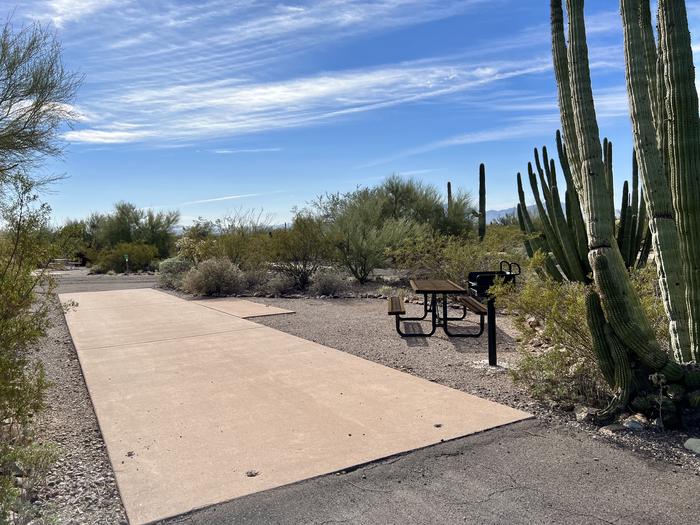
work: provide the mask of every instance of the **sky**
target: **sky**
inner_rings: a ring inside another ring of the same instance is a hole
[[[62,157],[46,162],[45,172],[66,175],[45,198],[53,208],[55,223],[110,209],[116,201],[129,201],[142,208],[179,209],[183,226],[198,217],[215,218],[240,210],[261,209],[277,224],[289,220],[294,206],[302,207],[321,194],[377,184],[394,172],[445,188],[447,181],[476,195],[479,163],[487,165],[487,209],[504,209],[516,204],[515,175],[526,170],[535,146],[549,145],[554,151],[554,135],[559,122],[550,48],[548,0],[332,0],[282,1],[229,0],[28,0],[6,9],[14,25],[36,21],[52,26],[62,44],[65,66],[85,78],[75,100],[76,123],[60,132],[66,145]],[[625,88],[621,22],[616,0],[586,0],[586,9],[593,88],[601,134],[614,141],[614,166],[618,195],[624,179],[630,176],[632,139]],[[687,0],[692,35],[700,28],[700,0]],[[700,39],[693,39],[694,49],[700,53]]]

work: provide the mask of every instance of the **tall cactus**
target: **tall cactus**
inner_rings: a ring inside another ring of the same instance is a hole
[[[551,0],[551,18],[553,55],[565,144],[569,151],[572,176],[582,207],[588,241],[588,258],[592,271],[595,288],[589,301],[589,325],[598,345],[599,360],[605,375],[618,392],[605,414],[612,413],[649,387],[644,381],[630,380],[632,369],[663,376],[668,384],[682,384],[691,390],[700,387],[700,371],[692,366],[683,366],[671,359],[656,339],[650,323],[631,284],[622,251],[631,243],[632,231],[639,238],[639,226],[632,227],[632,214],[626,211],[622,250],[615,237],[614,205],[611,196],[611,165],[607,142],[602,149],[592,92],[582,0],[567,0],[568,28],[568,46],[565,39],[562,0]],[[700,168],[700,125],[685,7],[682,1],[659,0],[660,68],[665,78],[662,85],[654,75],[652,79],[658,90],[666,93],[664,109],[669,118],[657,120],[667,128],[650,134],[644,123],[654,119],[654,108],[649,100],[650,63],[648,40],[643,40],[641,34],[646,23],[641,3],[649,0],[621,0],[625,33],[626,69],[635,140],[650,225],[658,247],[658,211],[654,206],[659,188],[650,183],[654,153],[669,151],[668,161],[657,165],[655,173],[663,173],[666,168],[671,175],[671,191],[678,228],[690,323],[693,335],[693,300],[697,298],[700,315],[700,284],[688,276],[700,277],[700,220],[700,186],[693,178]],[[692,336],[688,352],[695,361],[697,357]],[[637,105],[635,101],[643,100],[643,92],[647,93],[647,103]],[[656,114],[663,112],[660,103]]]
[[[580,202],[571,176],[567,152],[561,141],[561,134],[557,131],[557,147],[559,159],[566,184],[564,209],[561,203],[555,164],[553,159],[549,159],[546,146],[542,148],[542,164],[538,150],[534,150],[536,168],[539,175],[539,183],[530,163],[528,169],[531,188],[541,223],[542,231],[535,231],[534,227],[526,227],[533,223],[526,206],[520,175],[518,173],[519,214],[524,218],[519,223],[525,236],[526,251],[547,253],[556,263],[552,266],[548,264],[545,269],[549,275],[557,280],[565,279],[589,283],[591,270],[588,260],[587,239]],[[630,195],[627,181],[624,187],[621,206],[621,218],[617,232],[617,241],[628,268],[644,266],[648,255],[648,248],[643,245],[647,226],[642,196],[638,195],[638,179],[636,161],[633,154],[633,170],[632,191]],[[606,152],[606,186],[612,197],[612,143],[605,139],[603,148]],[[535,232],[540,239],[535,249],[531,238]],[[542,198],[539,189],[540,184],[542,188]]]
[[[452,188],[451,183],[449,180],[447,183],[447,210],[448,216],[451,216],[452,208]]]
[[[678,361],[685,362],[693,359],[688,328],[686,297],[686,281],[683,277],[682,260],[679,250],[681,245],[673,209],[671,185],[667,174],[662,146],[666,133],[664,126],[654,127],[659,121],[659,102],[651,98],[658,91],[657,68],[655,64],[658,60],[653,39],[648,0],[622,0],[621,7],[623,21],[626,64],[626,80],[630,103],[634,139],[637,150],[642,182],[646,197],[647,208],[659,279],[659,284],[669,321],[672,348]]]
[[[486,231],[486,189],[485,166],[482,162],[479,167],[479,206],[478,229],[479,240],[483,241]]]

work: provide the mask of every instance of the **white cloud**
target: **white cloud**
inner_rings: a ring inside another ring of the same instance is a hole
[[[232,154],[261,153],[270,152],[277,152],[282,151],[282,148],[250,148],[248,149],[218,149],[212,150],[213,153],[218,154],[223,154],[225,155]]]
[[[29,15],[35,18],[51,20],[56,26],[61,27],[68,23],[77,21],[117,2],[117,0],[48,0],[38,6],[37,10]],[[129,0],[124,0],[125,3]]]
[[[542,72],[551,68],[548,59],[526,64],[503,62],[490,65],[424,61],[400,64],[379,68],[342,71],[267,83],[247,83],[238,79],[174,84],[157,89],[137,87],[94,103],[96,110],[108,113],[111,108],[122,108],[119,117],[130,124],[116,127],[111,122],[97,123],[90,128],[68,132],[65,138],[77,142],[106,143],[124,143],[145,141],[177,141],[239,136],[245,134],[315,124],[346,117],[356,113],[473,90],[510,78]]]

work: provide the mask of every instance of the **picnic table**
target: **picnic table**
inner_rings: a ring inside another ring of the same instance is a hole
[[[406,317],[403,303],[399,297],[390,298],[389,315],[396,315],[396,326],[398,333],[404,337],[425,337],[432,336],[440,326],[449,337],[479,337],[484,331],[483,316],[487,313],[487,309],[477,300],[469,296],[471,291],[449,280],[429,279],[411,279],[410,285],[416,295],[423,295],[423,315],[416,317]],[[467,314],[468,309],[480,315],[481,320],[479,332],[473,333],[456,333],[450,330],[448,321],[454,321],[463,320]],[[426,319],[430,315],[431,328],[430,332],[408,333],[401,330],[401,323],[405,321],[422,321]],[[448,313],[448,302],[456,296],[460,296],[463,300],[458,302],[462,307],[462,314],[458,317],[450,317]]]
[[[488,289],[498,277],[505,282],[514,282],[516,276],[520,274],[520,266],[502,260],[498,271],[469,273],[469,286],[465,288],[450,280],[436,279],[410,279],[410,285],[414,293],[423,296],[423,315],[418,317],[406,317],[402,297],[389,297],[389,315],[394,315],[396,320],[396,331],[403,337],[431,337],[440,326],[448,337],[480,337],[484,331],[484,318],[487,317],[489,365],[496,366],[496,319],[494,298],[488,294]],[[466,318],[468,310],[480,316],[479,330],[475,332],[454,332],[449,325],[449,321],[459,321]],[[422,321],[426,319],[430,315],[431,328],[429,332],[404,332],[400,324],[407,321]],[[463,307],[461,316],[448,316],[449,301],[453,302]],[[479,298],[486,301],[485,305]]]

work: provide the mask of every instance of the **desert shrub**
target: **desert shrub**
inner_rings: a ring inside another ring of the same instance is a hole
[[[271,294],[277,296],[289,294],[298,291],[296,281],[290,276],[283,274],[276,274],[266,283],[265,288],[268,294]]]
[[[89,246],[99,251],[115,247],[120,244],[147,244],[155,247],[158,258],[163,258],[168,256],[174,245],[175,237],[173,230],[179,219],[179,212],[174,211],[158,212],[140,209],[130,203],[120,202],[115,204],[113,212],[106,214],[94,214],[88,220]]]
[[[322,263],[329,259],[331,253],[329,241],[323,220],[306,212],[296,213],[291,229],[274,231],[271,241],[271,252],[275,262],[275,267],[278,271],[294,280],[296,287],[300,290],[306,290],[314,274]]]
[[[485,238],[480,243],[476,238],[468,236],[446,236],[431,232],[409,236],[395,249],[391,253],[398,268],[407,270],[413,275],[439,277],[450,279],[456,282],[466,283],[469,272],[483,270],[497,270],[502,259],[522,265],[527,264],[527,257],[523,247],[522,234],[517,227],[490,225],[487,229]]]
[[[220,296],[236,294],[242,292],[244,288],[244,281],[242,271],[226,258],[212,258],[201,262],[195,267],[188,271],[182,282],[182,289],[187,292],[195,295],[208,296]]]
[[[311,284],[310,289],[311,293],[318,296],[322,295],[329,296],[334,296],[347,289],[347,282],[342,274],[329,270],[324,270],[316,273]]]
[[[164,288],[177,289],[181,288],[183,279],[186,274],[193,266],[193,262],[188,259],[180,257],[173,257],[160,262],[158,269],[158,281],[160,286]]]
[[[246,290],[253,293],[266,291],[267,284],[271,277],[268,270],[264,268],[259,268],[257,269],[244,270],[243,274],[244,286]]]
[[[515,315],[515,325],[522,336],[521,357],[516,367],[512,369],[513,377],[527,386],[536,397],[568,403],[583,402],[593,406],[604,406],[609,398],[610,390],[601,373],[597,363],[588,327],[585,303],[586,284],[567,282],[559,283],[547,278],[539,278],[530,268],[522,285],[516,288],[501,285],[493,288],[498,304],[505,306]],[[632,281],[643,300],[643,307],[654,323],[658,341],[668,348],[668,324],[656,286],[655,268],[645,268],[634,272]],[[541,263],[541,258],[535,257],[531,268]]]
[[[392,175],[385,180],[376,190],[378,197],[382,201],[381,210],[382,220],[390,219],[399,220],[403,219],[420,224],[428,224],[437,232],[450,235],[457,235],[465,233],[473,229],[474,219],[474,209],[470,194],[458,189],[453,196],[449,208],[440,191],[434,186],[415,179]]]
[[[158,256],[158,251],[155,246],[141,243],[120,243],[112,248],[106,250],[100,254],[97,261],[100,271],[105,272],[112,271],[118,273],[124,273],[127,269],[127,262],[124,256],[128,255],[128,269],[132,272],[155,269],[152,263]]]
[[[385,267],[390,261],[389,254],[407,239],[424,236],[431,228],[426,225],[420,225],[408,219],[383,218],[381,206],[376,194],[368,194],[363,198],[358,198],[345,204],[341,213],[337,214],[331,226],[330,236],[337,251],[337,256],[340,262],[359,282],[364,283],[375,268]]]

